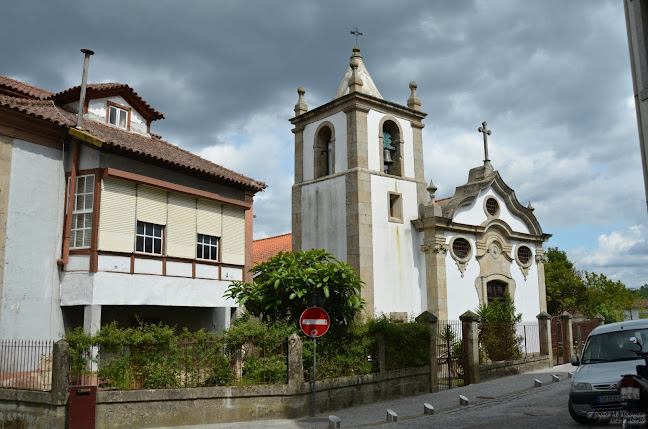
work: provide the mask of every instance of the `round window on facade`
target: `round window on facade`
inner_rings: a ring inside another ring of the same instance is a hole
[[[517,259],[520,264],[524,266],[526,266],[530,265],[532,256],[532,253],[530,248],[522,245],[517,248]]]
[[[498,214],[499,210],[499,205],[498,201],[494,198],[491,197],[486,200],[485,206],[487,213],[491,216],[495,216]]]
[[[471,252],[471,247],[469,242],[465,238],[459,237],[453,241],[452,246],[452,251],[456,258],[461,260],[465,259],[469,257]]]

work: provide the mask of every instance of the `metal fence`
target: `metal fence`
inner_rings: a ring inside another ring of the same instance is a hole
[[[437,324],[437,364],[439,389],[449,389],[462,386],[464,385],[464,367],[463,354],[462,331],[462,322],[458,320],[444,321],[439,320]]]
[[[120,347],[94,346],[81,350],[70,347],[70,384],[74,386],[83,385],[94,385],[101,389],[116,389],[120,390],[182,388],[190,387],[277,384],[287,383],[287,340],[278,343],[267,341],[263,338],[248,338],[237,344],[228,344],[222,339],[204,341],[182,340],[168,344],[149,344]]]
[[[52,375],[52,359],[53,341],[39,340],[0,340],[0,387],[17,389],[51,391]]]

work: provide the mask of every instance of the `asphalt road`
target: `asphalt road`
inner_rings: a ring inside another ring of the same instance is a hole
[[[405,428],[409,429],[436,428],[452,429],[457,428],[517,428],[531,429],[575,428],[583,427],[572,420],[567,409],[568,394],[570,385],[566,382],[549,384],[541,388],[530,390],[504,398],[494,399],[472,406],[457,408],[431,416],[425,416],[400,420],[394,423],[385,423],[379,427],[383,428]],[[600,424],[587,427],[596,427],[611,426],[606,424]]]

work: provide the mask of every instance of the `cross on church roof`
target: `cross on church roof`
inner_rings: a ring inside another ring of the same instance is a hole
[[[357,26],[355,26],[355,30],[350,32],[351,35],[355,35],[356,43],[356,47],[358,44],[358,36],[360,36],[364,34],[360,32],[359,33]]]
[[[478,127],[478,132],[479,132],[483,133],[484,145],[484,150],[485,154],[484,165],[486,167],[492,168],[492,166],[489,159],[488,152],[488,135],[491,135],[491,130],[487,130],[487,122],[485,121],[483,122],[482,123],[482,127]]]

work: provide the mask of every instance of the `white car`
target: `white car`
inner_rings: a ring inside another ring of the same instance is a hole
[[[607,420],[613,420],[624,410],[617,384],[623,374],[636,374],[636,366],[644,363],[643,359],[629,349],[637,350],[638,346],[630,341],[630,337],[636,337],[638,343],[644,347],[643,351],[648,351],[648,319],[641,319],[603,325],[595,328],[588,337],[583,352],[581,361],[576,355],[571,358],[571,364],[578,367],[572,378],[568,406],[571,417],[580,424],[590,424],[600,419]]]

